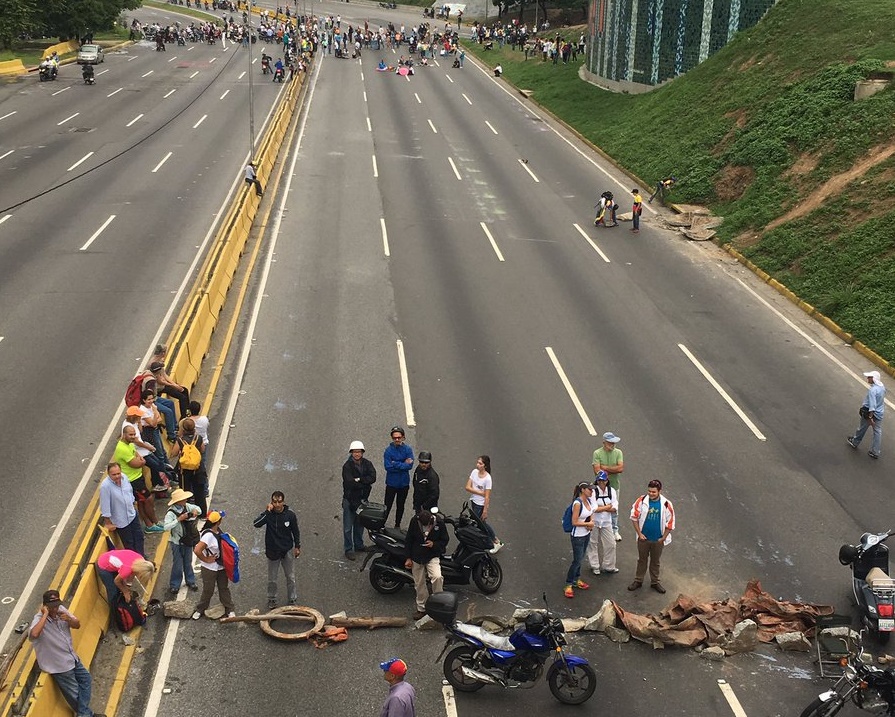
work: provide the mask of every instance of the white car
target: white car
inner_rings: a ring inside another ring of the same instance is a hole
[[[101,46],[94,44],[86,44],[80,47],[77,57],[77,64],[97,64],[104,61],[104,52]]]

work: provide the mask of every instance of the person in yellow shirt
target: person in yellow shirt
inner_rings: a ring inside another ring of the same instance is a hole
[[[633,197],[632,219],[633,225],[631,231],[636,233],[639,232],[640,216],[642,212],[642,197],[637,187],[631,189]]]

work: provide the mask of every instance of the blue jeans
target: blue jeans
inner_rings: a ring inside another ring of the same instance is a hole
[[[102,569],[97,564],[96,571],[106,590],[107,599],[109,603],[110,607],[114,607],[116,601],[120,591],[114,581],[117,574],[113,572]]]
[[[178,591],[184,579],[188,586],[192,586],[196,585],[196,577],[192,565],[193,549],[189,546],[171,543],[171,551],[173,562],[169,585],[172,591]]]
[[[882,418],[875,418],[872,428],[873,434],[870,452],[879,455],[881,450],[881,442],[882,430],[881,426]],[[862,417],[860,423],[860,425],[852,439],[853,444],[856,446],[860,444],[867,430],[871,425],[870,421]]]
[[[363,535],[363,529],[361,525],[355,509],[352,509],[348,501],[344,497],[342,502],[343,514],[343,544],[344,552],[357,551],[362,551],[364,548]]]
[[[167,434],[169,438],[175,436],[177,432],[177,424],[174,406],[174,402],[170,399],[159,396],[156,399],[156,407],[164,418]]]
[[[121,528],[117,528],[117,532],[124,548],[131,550],[145,556],[144,535],[139,515],[138,513],[127,527]]]
[[[580,577],[581,565],[589,545],[591,535],[590,533],[579,537],[571,536],[572,554],[572,562],[569,567],[567,574],[566,581],[566,585],[574,585]]]
[[[471,509],[481,521],[484,528],[487,533],[492,540],[497,540],[496,535],[490,526],[482,517],[484,506],[470,501],[469,505]]]
[[[74,668],[68,671],[51,675],[62,693],[66,701],[78,717],[93,717],[93,713],[90,708],[90,704],[92,685],[92,678],[86,667],[77,659]]]

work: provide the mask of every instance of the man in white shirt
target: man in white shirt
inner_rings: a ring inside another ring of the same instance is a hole
[[[607,472],[600,470],[595,477],[595,486],[590,498],[594,525],[587,553],[587,558],[592,571],[596,576],[602,573],[613,574],[620,572],[616,566],[616,542],[611,519],[618,514],[618,493],[609,486],[609,477]]]

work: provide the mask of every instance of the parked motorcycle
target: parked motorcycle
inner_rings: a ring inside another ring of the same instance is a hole
[[[444,657],[443,674],[454,689],[463,692],[473,692],[490,685],[511,689],[525,689],[533,687],[543,674],[547,658],[553,655],[553,661],[547,670],[546,677],[551,692],[556,699],[565,704],[583,704],[593,695],[596,685],[596,673],[585,658],[565,653],[566,642],[562,621],[548,612],[532,612],[521,626],[508,638],[492,634],[480,627],[456,621],[457,597],[455,593],[443,592],[430,596],[426,603],[426,614],[442,625],[448,633],[445,645],[438,659]]]
[[[858,545],[842,545],[839,550],[839,560],[842,565],[849,566],[852,571],[852,587],[855,600],[861,615],[862,625],[870,632],[876,635],[880,643],[887,643],[895,629],[895,581],[889,575],[889,550],[885,542],[893,531],[878,534],[864,533]]]
[[[440,557],[441,572],[445,585],[469,585],[472,581],[483,594],[492,594],[498,591],[502,583],[503,575],[501,566],[493,554],[494,544],[474,512],[465,503],[459,517],[443,516],[444,524],[452,526],[458,544],[453,552]],[[404,566],[407,555],[405,530],[385,527],[386,506],[374,503],[363,503],[357,511],[362,526],[368,530],[374,545],[365,558],[361,570],[370,564],[370,581],[375,590],[383,594],[397,593],[405,585],[414,586],[412,571]]]
[[[851,656],[844,666],[843,673],[831,689],[822,693],[803,710],[800,717],[833,717],[850,701],[860,709],[879,715],[895,715],[895,668],[881,669],[872,665],[872,657],[864,654],[863,645],[856,655]]]

